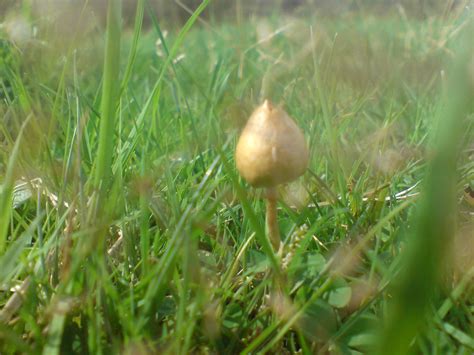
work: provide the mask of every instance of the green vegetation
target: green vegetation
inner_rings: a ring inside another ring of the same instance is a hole
[[[224,353],[377,353],[469,354],[474,351],[474,161],[474,56],[472,11],[464,10],[418,20],[400,13],[381,16],[356,11],[333,19],[307,15],[293,18],[277,11],[270,17],[199,18],[210,2],[205,0],[180,28],[170,27],[153,15],[145,0],[138,0],[134,27],[121,30],[117,16],[121,1],[110,1],[106,29],[92,23],[85,10],[77,16],[82,25],[71,29],[35,18],[30,8],[7,21],[22,21],[14,34],[7,25],[0,29],[0,353]],[[233,157],[238,135],[253,109],[267,98],[282,105],[303,130],[310,149],[309,170],[298,181],[280,188],[278,220],[283,246],[282,256],[272,252],[264,228],[265,203],[261,191],[249,187],[237,174]],[[150,29],[141,28],[145,15]]]

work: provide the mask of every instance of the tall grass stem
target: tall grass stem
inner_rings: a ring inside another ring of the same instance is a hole
[[[103,70],[104,74],[102,92],[101,113],[98,148],[98,152],[95,164],[95,174],[94,187],[99,190],[99,201],[101,201],[110,185],[112,170],[111,166],[114,148],[114,126],[119,88],[120,45],[121,37],[121,0],[109,0],[107,12],[107,27],[106,44],[104,64]]]

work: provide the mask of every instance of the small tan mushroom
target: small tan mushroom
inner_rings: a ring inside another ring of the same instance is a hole
[[[276,219],[277,215],[276,204],[277,196],[276,185],[291,182],[304,173],[308,165],[309,153],[303,133],[285,111],[278,107],[274,106],[266,99],[263,104],[254,111],[248,121],[239,139],[236,150],[236,162],[237,168],[244,179],[251,185],[255,187],[262,187],[267,189],[267,228],[273,247],[278,250],[280,243],[279,231]]]

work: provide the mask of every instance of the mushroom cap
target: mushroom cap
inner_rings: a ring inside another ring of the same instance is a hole
[[[274,106],[266,99],[265,102],[253,112],[242,132],[236,148],[236,165],[240,173],[249,184],[255,187],[271,187],[292,181],[304,173],[308,165],[309,153],[303,133],[285,111],[278,107]]]

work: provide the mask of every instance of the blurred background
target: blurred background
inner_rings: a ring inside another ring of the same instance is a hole
[[[216,20],[229,20],[244,15],[267,15],[284,12],[288,15],[308,15],[308,10],[322,16],[329,16],[338,17],[361,11],[379,15],[386,15],[403,11],[407,16],[421,19],[433,16],[440,16],[468,4],[463,0],[221,0],[212,2],[204,12],[204,16]],[[0,15],[3,16],[24,6],[29,6],[33,16],[66,16],[76,14],[85,8],[89,16],[94,16],[99,22],[104,23],[106,12],[106,0],[15,0],[3,0],[0,4]],[[189,17],[189,13],[194,11],[201,2],[198,0],[148,0],[149,6],[153,9],[160,20],[168,24],[178,24]],[[123,0],[124,21],[129,24],[133,21],[137,0]],[[145,18],[145,23],[150,20]],[[77,19],[77,15],[72,17]]]

